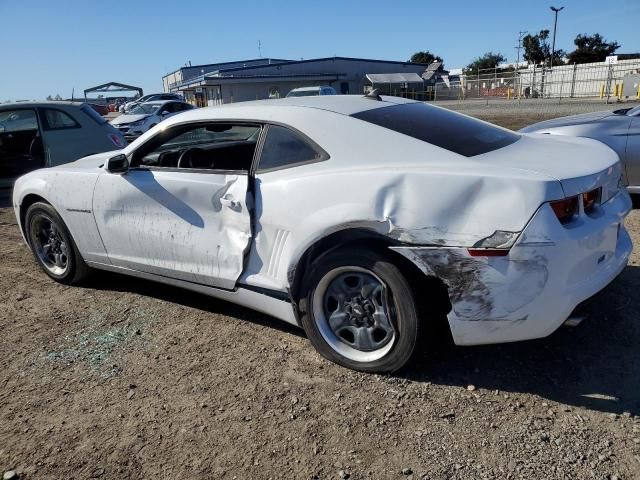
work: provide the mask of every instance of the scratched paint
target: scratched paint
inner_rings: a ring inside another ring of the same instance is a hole
[[[548,261],[542,252],[532,252],[531,258],[514,260],[506,257],[472,257],[462,249],[393,247],[397,251],[419,266],[424,273],[442,279],[449,288],[449,295],[453,311],[457,319],[468,321],[498,320],[503,321],[519,320],[521,316],[510,316],[536,299],[544,289],[549,276]]]

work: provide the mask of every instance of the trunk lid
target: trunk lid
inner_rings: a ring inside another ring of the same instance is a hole
[[[575,196],[599,187],[603,187],[602,198],[604,202],[618,191],[622,171],[618,155],[606,145],[598,141],[586,138],[571,137],[541,134],[524,134],[520,140],[509,146],[477,157],[481,161],[510,168],[535,172],[558,180],[561,184],[566,197]]]

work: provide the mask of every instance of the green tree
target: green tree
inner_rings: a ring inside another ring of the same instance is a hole
[[[488,52],[483,55],[474,59],[469,65],[463,69],[463,73],[467,75],[471,75],[478,72],[478,70],[483,71],[481,70],[491,69],[495,68],[497,65],[506,61],[506,57],[499,53]]]
[[[435,61],[442,62],[443,60],[441,57],[433,54],[428,50],[426,51],[420,51],[413,54],[410,59],[410,62],[414,63],[423,64],[430,64]]]
[[[524,57],[527,62],[531,64],[543,64],[548,62],[551,57],[551,47],[548,40],[549,38],[549,30],[541,30],[540,32],[534,35],[526,35],[523,39]],[[565,64],[563,58],[566,54],[565,50],[559,49],[554,52],[553,65]]]
[[[616,41],[608,42],[598,33],[592,35],[584,34],[578,34],[574,40],[576,48],[573,52],[569,53],[568,58],[570,63],[583,63],[600,62],[604,61],[607,56],[613,55],[620,46]]]

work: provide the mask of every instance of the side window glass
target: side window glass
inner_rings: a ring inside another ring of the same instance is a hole
[[[224,170],[248,172],[251,166],[261,127],[257,125],[212,124],[204,126],[183,126],[162,133],[151,139],[139,148],[132,160],[132,167],[153,167],[194,170]]]
[[[7,111],[0,111],[0,133],[8,133],[13,132],[38,130],[38,124],[36,115],[34,110],[9,110]]]
[[[269,126],[269,127],[261,155],[259,167],[259,171],[281,168],[307,162],[322,160],[325,158],[325,154],[314,146],[307,140],[299,134],[287,128],[274,125]]]
[[[80,128],[80,125],[69,115],[61,110],[53,109],[43,109],[43,126],[45,130],[53,130],[75,128]]]

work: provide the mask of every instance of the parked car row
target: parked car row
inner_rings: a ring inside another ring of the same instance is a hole
[[[127,146],[83,158],[66,165],[34,171],[17,179],[12,197],[16,218],[26,241],[46,275],[66,285],[80,281],[91,269],[115,271],[188,289],[247,306],[303,328],[312,344],[324,357],[346,367],[369,372],[393,372],[405,366],[443,319],[457,345],[470,345],[517,341],[547,336],[573,316],[576,308],[611,282],[626,266],[633,245],[623,223],[632,203],[621,181],[623,169],[615,151],[593,139],[513,132],[442,108],[396,97],[320,95],[241,103],[181,112],[152,127],[171,101],[145,103],[126,115],[117,136],[143,134]],[[24,111],[10,113],[4,124],[32,126],[19,144],[26,148],[37,135],[39,124],[61,126],[42,134],[72,125],[71,115],[102,126],[80,105],[61,119],[52,105],[30,106],[34,120]]]
[[[122,104],[119,109],[120,113],[127,113],[139,105],[148,102],[167,101],[171,100],[176,101],[183,101],[182,96],[177,94],[169,93],[158,93],[152,94],[145,95],[135,100]]]
[[[112,120],[111,124],[121,132],[127,141],[132,141],[165,119],[177,114],[194,108],[192,105],[181,101],[171,100],[163,100],[159,101],[149,101],[137,104],[126,113],[119,116]]]

